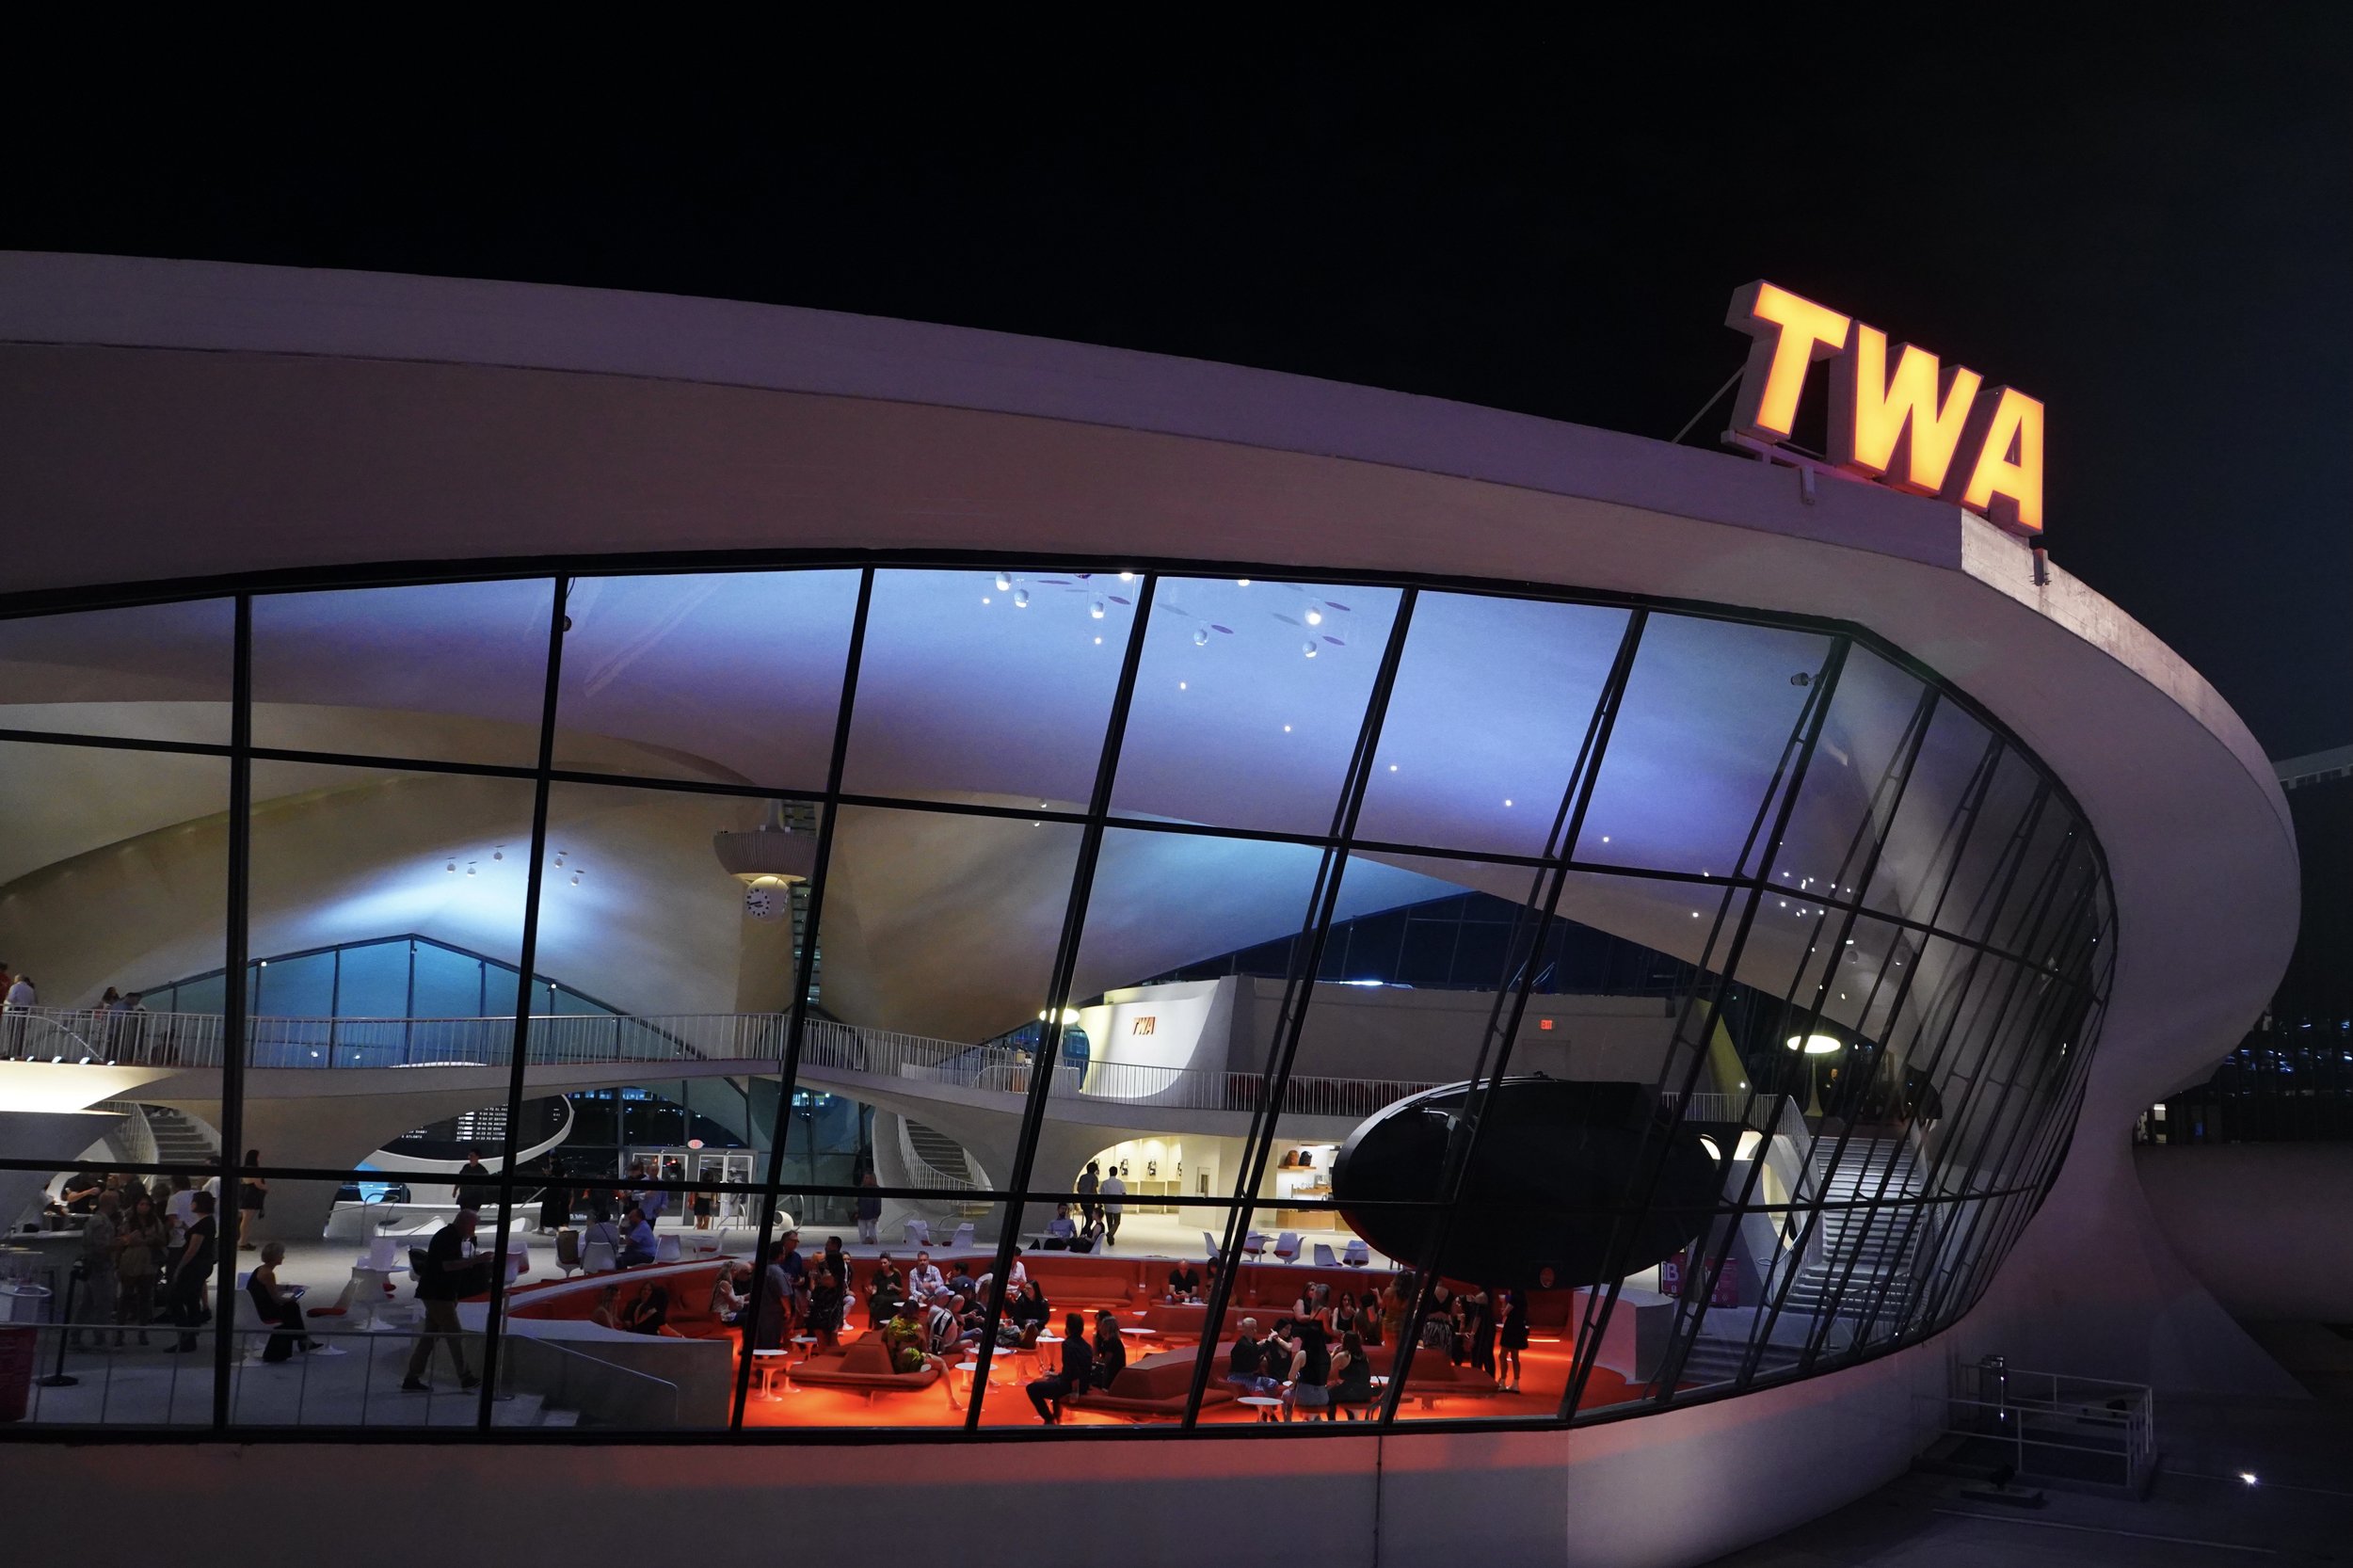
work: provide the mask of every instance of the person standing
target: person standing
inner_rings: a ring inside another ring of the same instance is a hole
[[[1101,1180],[1099,1191],[1103,1212],[1106,1247],[1115,1244],[1120,1226],[1127,1186],[1115,1168]]]
[[[470,1147],[458,1172],[454,1192],[454,1200],[460,1210],[472,1209],[477,1212],[488,1203],[490,1195],[484,1184],[489,1175],[476,1149]]]
[[[244,1162],[248,1174],[241,1176],[238,1191],[239,1224],[238,1243],[240,1251],[255,1251],[256,1245],[251,1235],[254,1224],[264,1215],[267,1182],[259,1176],[260,1158],[258,1149],[248,1149]]]
[[[863,1176],[860,1182],[861,1191],[856,1201],[856,1218],[861,1245],[877,1245],[882,1202],[877,1191],[879,1184],[875,1172],[870,1168]]]
[[[145,1060],[147,1031],[150,1016],[141,992],[134,991],[124,997],[114,1033],[114,1061],[124,1064],[142,1064]]]
[[[90,1335],[91,1348],[104,1348],[104,1326],[115,1323],[118,1300],[118,1277],[116,1260],[120,1199],[116,1190],[102,1191],[81,1234],[81,1253],[73,1272],[85,1294],[76,1321],[101,1326]],[[75,1348],[83,1348],[84,1335],[78,1329],[71,1336]]]
[[[1501,1352],[1501,1374],[1498,1386],[1504,1391],[1518,1391],[1522,1377],[1522,1354],[1529,1341],[1529,1323],[1527,1298],[1522,1290],[1513,1286],[1497,1292],[1499,1325],[1498,1342]]]
[[[1063,1401],[1072,1396],[1088,1390],[1094,1384],[1094,1365],[1082,1316],[1075,1311],[1065,1315],[1061,1369],[1054,1375],[1034,1380],[1026,1385],[1025,1392],[1045,1424],[1060,1424]]]
[[[24,1013],[38,1004],[37,989],[27,975],[17,974],[10,979],[4,993],[0,993],[0,1010],[5,1010],[8,1055],[14,1059],[26,1055],[25,1043],[28,1022]]]
[[[179,1353],[198,1350],[196,1331],[204,1321],[203,1292],[217,1259],[217,1226],[214,1216],[215,1203],[212,1193],[199,1191],[192,1197],[192,1217],[172,1267],[168,1292],[168,1302],[171,1317],[180,1331],[178,1340],[171,1350]]]
[[[431,1392],[426,1377],[436,1343],[445,1343],[457,1372],[462,1391],[477,1388],[480,1380],[471,1372],[463,1348],[462,1328],[456,1309],[459,1300],[488,1290],[487,1260],[476,1256],[473,1241],[477,1222],[476,1210],[461,1208],[451,1222],[437,1231],[429,1242],[416,1294],[424,1311],[425,1328],[411,1351],[401,1388],[410,1392]]]
[[[1471,1367],[1491,1376],[1496,1372],[1495,1352],[1497,1334],[1491,1292],[1483,1287],[1475,1286],[1460,1297],[1463,1313],[1465,1336],[1467,1340],[1467,1360]]]
[[[1090,1160],[1076,1184],[1083,1224],[1090,1228],[1096,1224],[1098,1216],[1097,1199],[1100,1184],[1098,1162]]]
[[[140,1346],[149,1345],[147,1327],[154,1320],[157,1279],[168,1243],[168,1226],[150,1197],[135,1199],[131,1212],[119,1220],[112,1266],[117,1279],[116,1346],[124,1345],[123,1328],[136,1327]]]

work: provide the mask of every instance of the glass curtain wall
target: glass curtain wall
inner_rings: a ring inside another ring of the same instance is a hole
[[[934,1435],[1040,1427],[1289,1436],[1361,1427],[1609,1420],[1830,1369],[1931,1335],[1972,1304],[2055,1175],[2096,1036],[2116,939],[2099,847],[2056,779],[1960,694],[1852,630],[1609,600],[1423,584],[922,563],[339,586],[0,622],[0,764],[19,810],[0,829],[0,955],[28,985],[0,1022],[13,1105],[0,1151],[6,1278],[34,1303],[33,1352],[71,1381],[30,1387],[20,1432],[453,1428],[514,1436],[588,1430],[811,1441],[851,1426]],[[478,1140],[466,1152],[403,1138],[454,1125]]]

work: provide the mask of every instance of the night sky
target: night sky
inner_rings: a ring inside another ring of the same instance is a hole
[[[1106,42],[1095,60],[946,44],[919,65],[883,45],[713,37],[680,67],[574,72],[521,55],[376,73],[185,71],[168,83],[94,80],[87,91],[0,108],[10,154],[0,248],[113,252],[496,278],[728,296],[983,327],[1282,369],[1670,438],[1739,363],[1744,342],[1721,324],[1731,290],[1764,276],[2043,399],[2049,408],[2047,538],[2053,558],[2134,614],[2212,679],[2275,757],[2353,740],[2353,9],[2244,8],[2259,24],[2106,38],[2052,7],[2015,28],[1939,7],[1937,35],[1831,40],[1775,12],[1721,31],[1694,10],[1639,40],[1577,28],[1469,39],[1209,37]]]

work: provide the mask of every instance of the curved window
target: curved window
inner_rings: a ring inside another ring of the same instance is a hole
[[[264,1322],[190,1322],[193,1354],[64,1352],[79,1384],[39,1388],[22,1432],[564,1425],[796,1442],[873,1425],[942,1436],[1032,1426],[1058,1405],[1068,1441],[1117,1427],[1194,1435],[1292,1407],[1283,1433],[1615,1419],[1829,1370],[1929,1336],[1969,1310],[2057,1173],[2097,1032],[2117,938],[2100,846],[2057,778],[1961,692],[1857,630],[1737,611],[1385,578],[1254,580],[1215,565],[778,561],[666,574],[548,562],[542,575],[370,587],[322,577],[178,605],[81,609],[0,624],[0,645],[41,651],[39,690],[1,703],[0,949],[35,995],[0,1020],[0,1085],[23,1089],[0,1149],[0,1220],[36,1222],[77,1169],[110,1180],[122,1210],[222,1174],[222,1151],[255,1150],[266,1200],[224,1216],[248,1240],[284,1243],[283,1280],[343,1304],[354,1352],[279,1377]],[[382,1278],[465,1208],[486,1261],[455,1346]],[[600,1309],[668,1326],[600,1378]],[[748,1288],[778,1247],[800,1254],[789,1307]],[[256,1257],[222,1248],[216,1300]]]

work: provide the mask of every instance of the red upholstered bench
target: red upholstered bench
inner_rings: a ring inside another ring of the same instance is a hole
[[[914,1372],[894,1369],[887,1348],[878,1336],[868,1336],[849,1343],[838,1351],[818,1353],[790,1369],[789,1375],[797,1384],[809,1386],[839,1387],[873,1394],[920,1391],[932,1385],[941,1376],[938,1362],[929,1358]]]
[[[1190,1393],[1198,1347],[1182,1347],[1142,1358],[1123,1368],[1108,1389],[1076,1395],[1063,1401],[1065,1408],[1087,1410],[1141,1419],[1181,1417]],[[1237,1391],[1214,1377],[1203,1393],[1203,1408],[1234,1400]]]
[[[1495,1377],[1472,1368],[1454,1364],[1444,1352],[1417,1347],[1408,1363],[1404,1389],[1405,1397],[1428,1401],[1439,1399],[1487,1398],[1499,1392]]]
[[[1205,1328],[1207,1308],[1204,1303],[1177,1303],[1155,1302],[1144,1307],[1143,1325],[1161,1334],[1181,1334],[1198,1336]]]

